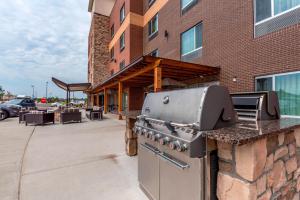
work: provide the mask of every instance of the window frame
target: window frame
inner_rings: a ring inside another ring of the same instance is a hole
[[[114,47],[112,47],[110,51],[110,57],[112,61],[115,57],[114,51]]]
[[[199,0],[190,0],[190,1],[187,5],[183,6],[183,4],[182,0],[180,0],[180,5],[182,14],[183,14],[195,5],[198,1]]]
[[[148,0],[148,5],[149,7],[153,5],[156,0]]]
[[[275,74],[260,76],[256,76],[255,79],[255,91],[257,91],[257,81],[256,81],[257,79],[268,78],[272,78],[272,91],[275,91],[276,89],[276,85],[275,87],[276,81],[275,83],[276,77],[284,76],[287,75],[300,74],[300,71],[294,71],[292,72],[288,72]],[[290,118],[300,118],[300,116],[290,115],[281,115],[281,117]]]
[[[120,39],[120,52],[122,52],[125,48],[125,30],[121,35],[119,41]],[[123,42],[124,40],[123,45],[122,47],[122,43],[121,40],[122,42],[121,38],[123,38]]]
[[[158,24],[159,26],[158,21],[158,13],[153,17],[152,17],[150,21],[148,23],[148,38],[151,39],[155,37],[155,34],[157,34],[159,29]],[[152,31],[152,22],[155,18],[156,19],[157,27],[156,31],[150,34],[149,35],[150,31],[151,29]]]
[[[158,48],[154,50],[149,53],[148,55],[154,57],[158,57],[159,53],[159,52]],[[155,56],[153,56],[154,53],[158,54]]]
[[[119,64],[119,70],[121,70],[125,68],[126,67],[125,62],[125,60],[122,60]],[[121,65],[124,65],[122,68]]]
[[[119,13],[120,15],[120,23],[121,25],[124,21],[126,17],[125,8],[125,3],[124,3],[121,8]]]
[[[280,13],[276,14],[275,13],[275,5],[274,1],[276,0],[270,0],[271,2],[271,16],[264,19],[258,22],[256,22],[256,13],[257,15],[256,2],[258,0],[253,0],[254,6],[254,24],[257,25],[258,25],[273,19],[290,12],[299,8],[300,8],[300,5],[294,7]]]
[[[111,27],[111,38],[113,38],[115,34],[114,27],[114,23]]]
[[[186,30],[180,34],[180,53],[181,57],[182,57],[186,56],[203,48],[203,24],[204,23],[200,22],[195,25]],[[195,48],[191,51],[184,54],[182,52],[182,38],[183,34],[187,32],[192,29],[194,28],[194,46]],[[201,41],[202,39],[202,43],[201,47],[197,48],[196,47],[196,26],[197,26],[200,25],[202,26],[202,36]]]

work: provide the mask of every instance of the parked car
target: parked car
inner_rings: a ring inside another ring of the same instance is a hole
[[[32,99],[28,98],[17,98],[13,99],[4,103],[0,104],[1,114],[1,116],[2,120],[9,117],[14,117],[18,116],[19,112],[21,109],[22,108],[36,107],[36,105],[34,101]]]
[[[51,103],[51,107],[57,107],[62,106],[62,104],[58,102],[53,102],[55,103]]]
[[[81,100],[74,100],[76,101],[71,101],[70,104],[70,106],[81,107],[85,104],[85,101]]]

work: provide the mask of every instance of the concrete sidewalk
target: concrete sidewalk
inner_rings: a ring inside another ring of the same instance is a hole
[[[14,131],[5,130],[7,136],[11,132],[23,132],[23,134],[16,133],[17,137],[22,137],[24,141],[22,144],[18,145],[16,140],[16,145],[23,146],[20,151],[20,156],[11,155],[17,160],[21,161],[24,150],[29,137],[33,133],[30,139],[24,156],[20,186],[20,199],[25,200],[91,200],[95,199],[108,200],[142,200],[147,199],[138,186],[137,175],[137,157],[127,157],[124,152],[124,140],[125,122],[114,119],[106,119],[102,121],[84,121],[83,123],[75,124],[39,126],[33,131],[34,127],[27,127],[18,124],[16,120],[10,120],[4,123],[0,123],[1,131],[4,124],[7,127],[11,127]],[[1,186],[10,187],[1,177],[2,171],[0,167],[0,199],[17,199],[18,189],[18,185],[19,176],[16,175],[20,170],[20,165],[15,171],[16,179],[12,179],[13,175],[6,174],[8,180],[14,180],[14,189],[12,195],[2,198]],[[2,145],[2,137],[0,133],[0,140]],[[7,159],[11,157],[8,154]]]
[[[25,150],[28,142],[32,134],[35,127],[27,127],[18,124],[17,118],[11,118],[0,122],[0,200],[15,200],[19,198],[19,192],[20,174],[22,166],[22,162]]]

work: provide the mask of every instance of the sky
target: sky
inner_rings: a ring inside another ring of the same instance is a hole
[[[15,94],[32,96],[32,85],[34,85],[36,96],[41,97],[46,95],[46,83],[48,80],[48,96],[66,97],[65,92],[52,83],[51,77],[55,77],[69,83],[74,82],[87,82],[87,57],[88,35],[90,24],[90,13],[88,13],[88,0],[0,0],[0,87]],[[83,97],[83,93],[75,93],[75,97]]]

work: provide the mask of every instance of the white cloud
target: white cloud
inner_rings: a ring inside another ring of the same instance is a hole
[[[0,84],[6,89],[19,94],[31,94],[31,85],[35,85],[39,94],[43,95],[45,82],[50,81],[50,77],[54,76],[66,81],[75,82],[87,82],[87,44],[90,21],[90,16],[87,10],[87,0],[20,0],[8,1],[0,0],[0,25]],[[64,96],[64,92],[52,84],[50,84],[51,90],[54,95]]]

